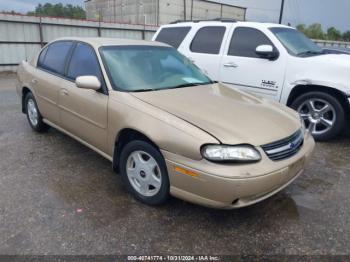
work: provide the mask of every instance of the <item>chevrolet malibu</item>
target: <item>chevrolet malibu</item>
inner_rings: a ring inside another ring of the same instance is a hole
[[[193,64],[173,48],[165,44],[154,42],[96,38],[65,38],[51,42],[30,62],[22,62],[18,69],[17,90],[22,102],[22,111],[26,114],[31,128],[38,132],[47,131],[49,127],[56,128],[87,146],[111,161],[115,171],[120,174],[125,186],[137,199],[146,204],[157,205],[165,202],[170,195],[195,203],[211,207],[228,209],[244,207],[266,199],[289,185],[303,172],[313,150],[314,142],[297,113],[286,107],[212,81]]]

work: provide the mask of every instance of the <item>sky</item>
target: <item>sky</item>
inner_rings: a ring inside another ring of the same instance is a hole
[[[350,30],[350,19],[349,15],[350,5],[350,0],[285,0],[285,9],[283,23],[290,23],[294,26],[298,24],[303,23],[308,25],[317,22],[321,23],[324,29],[326,29],[331,26],[334,26],[342,31]],[[219,2],[237,5],[247,7],[247,20],[263,22],[278,22],[279,12],[281,4],[281,0],[216,0]],[[33,10],[38,3],[44,3],[48,2],[53,3],[60,3],[67,4],[67,3],[84,6],[84,0],[10,0],[0,0],[0,10],[10,11],[12,10],[24,13],[28,11]]]

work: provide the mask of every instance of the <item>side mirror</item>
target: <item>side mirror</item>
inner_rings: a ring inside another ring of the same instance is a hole
[[[255,51],[257,55],[258,55],[262,58],[272,60],[274,60],[278,58],[278,52],[275,51],[273,47],[274,46],[268,45],[261,45],[257,47]]]
[[[80,88],[85,89],[89,89],[97,91],[98,90],[101,88],[101,84],[97,77],[95,76],[80,76],[78,77],[77,77],[75,82],[77,87]]]

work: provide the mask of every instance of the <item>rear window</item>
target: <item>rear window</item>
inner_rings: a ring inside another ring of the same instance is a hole
[[[64,74],[65,66],[67,57],[73,45],[73,43],[68,41],[61,41],[59,42],[55,42],[49,45],[47,49],[42,52],[42,56],[40,56],[39,61],[39,67],[43,68],[52,72],[55,73],[62,75]]]
[[[161,42],[165,43],[174,47],[174,48],[178,48],[181,44],[191,29],[191,27],[174,27],[170,28],[164,28],[160,31],[155,40]]]
[[[199,30],[192,41],[190,49],[192,52],[210,54],[219,54],[221,46],[226,29],[226,27],[220,26],[212,26],[208,27],[204,27]]]

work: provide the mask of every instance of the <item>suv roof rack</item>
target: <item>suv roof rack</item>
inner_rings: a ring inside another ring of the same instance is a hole
[[[207,19],[201,20],[203,19],[195,20],[177,20],[170,23],[171,24],[183,23],[190,22],[196,23],[201,22],[207,22],[214,21],[221,22],[232,23],[236,23],[237,21],[236,19],[228,18],[217,18],[213,19]]]

